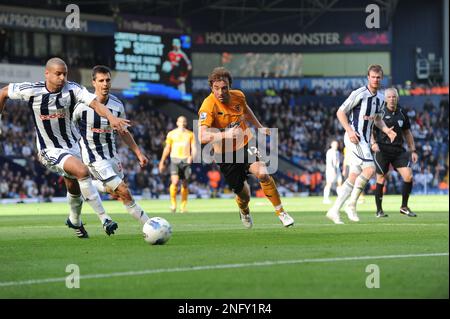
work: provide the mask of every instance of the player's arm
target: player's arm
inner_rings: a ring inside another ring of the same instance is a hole
[[[350,95],[338,109],[336,115],[340,123],[345,130],[351,142],[355,144],[358,144],[360,140],[360,137],[358,133],[354,131],[349,122],[347,114],[358,104],[362,97],[359,90],[354,90]]]
[[[185,61],[187,65],[187,67],[189,71],[192,70],[192,65],[190,60],[187,55],[183,52],[182,51],[182,56]]]
[[[89,104],[89,105],[99,116],[104,117],[108,120],[112,128],[115,129],[120,132],[125,132],[127,127],[130,126],[130,121],[126,119],[115,117],[105,105],[99,102],[95,99],[93,99]]]
[[[169,155],[171,151],[171,143],[170,143],[166,141],[166,144],[163,150],[163,151],[159,164],[159,171],[162,172],[164,171],[165,167],[165,162]]]
[[[345,112],[344,112],[340,107],[336,113],[336,115],[343,128],[344,128],[348,135],[351,142],[355,144],[358,144],[360,140],[359,134],[353,130],[354,129],[350,126],[348,118]]]
[[[246,106],[244,113],[245,119],[254,126],[259,129],[262,128],[264,128],[264,133],[268,135],[270,135],[270,130],[269,128],[265,128],[264,127],[259,121],[256,117],[254,113],[247,103]]]
[[[209,128],[209,127],[205,125],[201,125],[199,131],[199,141],[203,144],[211,143],[211,142],[215,143],[220,142],[226,139],[233,139],[237,137],[239,133],[239,131],[242,131],[239,126],[237,126],[224,130],[226,131],[221,131],[217,129],[213,128]]]
[[[214,121],[214,117],[213,106],[207,102],[204,102],[200,108],[199,113],[199,122],[198,138],[201,144],[214,143],[222,142],[225,139],[234,139],[239,133],[240,130],[242,132],[238,125],[231,128],[223,130],[218,129],[212,127]]]
[[[8,98],[8,87],[10,86],[6,85],[8,86],[3,87],[0,92],[0,117],[5,107],[6,101]]]
[[[193,134],[192,137],[190,145],[191,154],[189,158],[188,159],[188,163],[192,163],[193,161],[193,159],[195,159],[197,155],[197,148],[196,144],[195,137]]]
[[[374,124],[384,133],[390,138],[391,144],[395,139],[395,138],[397,135],[395,131],[394,130],[394,126],[393,126],[390,128],[387,127],[381,116],[377,115],[376,116],[374,120]]]
[[[375,153],[380,151],[379,146],[376,140],[374,130],[372,130],[371,135],[371,139],[370,141],[371,149],[374,153],[375,151]]]
[[[408,145],[408,147],[411,153],[411,158],[414,164],[415,163],[416,163],[418,159],[418,156],[415,145],[414,138],[410,129],[405,129],[407,130],[403,130],[403,135]]]
[[[127,145],[131,151],[135,154],[139,161],[140,166],[142,167],[146,166],[148,162],[148,158],[144,155],[139,147],[135,141],[131,133],[127,130],[123,131],[118,131],[120,136]]]

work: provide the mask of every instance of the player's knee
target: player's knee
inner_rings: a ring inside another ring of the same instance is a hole
[[[257,177],[259,181],[263,182],[267,182],[270,178],[270,175],[266,173],[257,173],[256,176]]]
[[[377,175],[377,183],[380,184],[384,184],[385,182],[385,176],[383,175]]]
[[[84,179],[90,176],[88,168],[85,166],[83,165],[79,167],[71,174],[79,180],[82,179]]]
[[[104,181],[105,186],[111,190],[112,192],[116,192],[114,191],[119,190],[120,186],[124,187],[126,190],[127,186],[126,185],[120,177],[116,176],[112,177],[114,178],[111,178],[105,182]]]
[[[375,167],[373,166],[368,166],[363,169],[363,173],[364,177],[367,177],[365,178],[370,179],[375,173]]]
[[[408,173],[404,178],[404,182],[409,183],[413,181],[413,178],[412,173]]]

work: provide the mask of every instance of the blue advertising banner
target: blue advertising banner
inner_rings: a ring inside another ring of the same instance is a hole
[[[250,92],[258,90],[265,90],[271,88],[277,90],[285,88],[292,90],[299,90],[303,88],[311,89],[318,87],[325,89],[339,89],[343,90],[348,89],[354,89],[363,86],[367,84],[367,77],[325,77],[327,78],[318,77],[316,78],[233,78],[233,88],[234,88]],[[206,78],[193,78],[193,91],[205,90],[209,90],[208,82]],[[382,86],[388,86],[390,82],[390,78],[387,76],[382,79]]]
[[[116,29],[116,25],[111,19],[101,18],[96,18],[92,16],[86,17],[88,15],[80,15],[80,21],[79,28],[68,28],[66,24],[66,20],[69,14],[65,12],[42,10],[36,10],[30,11],[30,9],[13,7],[1,6],[0,9],[0,27],[4,27],[14,29],[18,29],[35,31],[39,31],[65,33],[81,33],[91,35],[108,36],[112,36]]]

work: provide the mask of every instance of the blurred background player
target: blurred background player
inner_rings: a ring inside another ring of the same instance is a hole
[[[176,85],[178,90],[183,93],[186,93],[186,87],[185,83],[190,71],[192,70],[192,66],[191,62],[186,53],[181,50],[181,40],[175,37],[172,41],[172,50],[168,54],[168,60],[171,64],[169,81],[175,85]]]
[[[181,179],[181,213],[187,212],[187,203],[189,191],[188,184],[191,173],[191,165],[196,152],[195,138],[193,132],[187,129],[187,119],[183,116],[178,117],[176,122],[177,128],[171,131],[167,135],[165,145],[159,165],[159,171],[162,173],[165,169],[165,160],[170,156],[171,161],[170,165],[171,183],[169,191],[170,191],[171,211],[176,213],[177,205],[176,197],[178,190],[178,183]]]
[[[332,208],[327,213],[325,216],[337,224],[343,224],[339,215],[339,211],[346,200],[350,197],[345,209],[349,219],[356,222],[359,220],[356,210],[357,199],[366,186],[369,180],[375,174],[375,166],[370,147],[370,142],[373,124],[379,127],[392,141],[397,136],[392,127],[388,128],[378,115],[381,111],[384,100],[384,96],[379,91],[380,86],[383,75],[383,71],[381,65],[370,65],[368,69],[368,85],[353,91],[340,107],[337,112],[337,118],[345,130],[344,141],[349,157],[350,170],[349,171],[349,176],[344,183]]]
[[[215,163],[214,162],[210,170],[209,170],[207,174],[209,187],[210,187],[211,194],[211,198],[215,198],[218,197],[218,192],[220,184],[221,179],[221,175],[220,172]]]
[[[74,229],[77,237],[82,238],[89,238],[88,234],[84,227],[80,217],[83,200],[81,195],[97,214],[102,223],[105,232],[110,236],[118,226],[105,211],[98,192],[92,183],[88,168],[82,162],[78,143],[79,135],[71,120],[75,104],[81,102],[89,106],[95,113],[108,119],[112,128],[123,132],[129,124],[128,120],[117,118],[85,88],[76,83],[67,81],[68,68],[63,60],[55,57],[48,60],[45,67],[45,81],[35,82],[11,83],[0,91],[0,113],[4,110],[6,98],[28,101],[35,126],[37,141],[38,159],[48,169],[64,177],[64,181],[67,189],[67,197],[70,208],[70,214],[66,221],[68,227]]]
[[[122,201],[126,210],[130,215],[143,224],[147,221],[149,217],[135,201],[127,185],[124,181],[124,175],[121,162],[118,158],[116,143],[116,133],[112,128],[107,118],[101,117],[84,103],[78,103],[75,107],[73,117],[73,121],[77,124],[82,137],[80,141],[81,152],[83,161],[88,167],[92,175],[96,178],[93,182],[97,189],[102,192],[107,192],[111,194]],[[125,119],[125,111],[122,102],[116,97],[110,93],[111,85],[111,72],[108,67],[99,65],[94,67],[92,71],[92,84],[95,89],[95,93],[97,100],[105,105],[115,116]],[[142,153],[131,134],[128,130],[118,132],[120,136],[137,158],[141,167],[147,165],[148,161],[147,157]]]
[[[220,169],[232,191],[236,194],[236,199],[239,209],[241,221],[246,228],[251,228],[253,224],[248,205],[250,200],[250,190],[246,180],[249,173],[253,174],[259,179],[262,190],[274,207],[276,214],[284,226],[288,227],[294,224],[294,219],[284,211],[276,185],[272,177],[268,174],[266,165],[256,157],[254,163],[249,157],[249,151],[254,154],[259,152],[248,148],[248,142],[252,137],[246,122],[253,124],[257,129],[261,128],[268,134],[269,130],[264,128],[247,104],[244,94],[238,90],[231,90],[232,78],[230,72],[221,66],[213,70],[208,78],[209,83],[212,93],[205,98],[198,112],[199,116],[199,139],[202,144],[212,143],[215,156]],[[242,155],[243,162],[239,162],[238,158]],[[232,143],[225,142],[231,139]],[[228,145],[233,146],[227,150]]]
[[[342,183],[342,176],[340,167],[341,159],[341,155],[338,149],[339,143],[335,140],[331,142],[331,148],[327,151],[326,156],[326,184],[324,189],[323,200],[323,204],[330,204],[331,202],[329,198],[330,192],[333,184],[336,184],[336,192]]]
[[[401,214],[411,217],[418,216],[408,208],[408,200],[412,189],[413,181],[411,162],[416,163],[418,159],[413,136],[410,129],[411,127],[409,118],[398,104],[399,99],[397,90],[394,88],[389,88],[385,90],[385,97],[386,103],[381,116],[386,125],[394,128],[397,135],[395,139],[391,141],[388,136],[376,128],[373,130],[372,149],[375,153],[376,175],[377,182],[376,186],[375,197],[377,209],[376,217],[387,217],[382,208],[383,191],[385,180],[385,176],[388,172],[390,163],[402,177],[403,181],[402,194],[402,203],[400,209]],[[405,138],[409,148],[409,153],[403,146]]]

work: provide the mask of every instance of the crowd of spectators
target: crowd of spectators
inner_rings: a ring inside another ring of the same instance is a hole
[[[325,166],[325,154],[332,140],[339,141],[342,152],[344,132],[335,115],[337,107],[324,106],[320,101],[301,103],[302,92],[295,92],[285,89],[278,92],[271,89],[247,95],[247,99],[256,115],[265,126],[278,129],[278,151],[280,156],[294,164],[298,169],[277,174],[281,193],[294,192],[320,195],[323,189]],[[0,156],[11,161],[0,161],[0,198],[17,198],[38,197],[43,200],[47,200],[53,196],[65,196],[65,188],[62,178],[44,169],[36,159],[34,129],[27,104],[8,100],[8,107],[0,123]],[[163,175],[157,170],[167,132],[175,127],[175,120],[148,106],[137,103],[126,102],[127,117],[133,122],[131,130],[136,141],[149,158],[149,166],[140,168],[134,155],[119,138],[118,151],[130,186],[133,192],[147,198],[156,198],[167,191],[170,180],[167,170]],[[419,110],[407,105],[402,105],[411,121],[411,128],[419,155],[419,162],[413,166],[415,183],[414,191],[418,193],[434,190],[448,190],[448,98],[443,98],[438,106],[429,101]],[[207,174],[216,170],[209,165],[194,164],[190,192],[199,196],[219,196],[223,192],[229,191],[221,178],[217,181],[217,174]],[[389,193],[397,193],[401,191],[401,178],[393,170],[388,179],[387,187]],[[194,96],[193,104],[199,107],[203,98],[210,92],[200,92]],[[259,188],[256,180],[251,180],[255,191]],[[13,159],[21,159],[22,165],[18,165]]]

